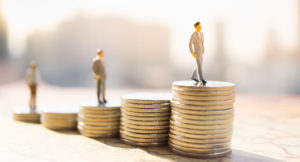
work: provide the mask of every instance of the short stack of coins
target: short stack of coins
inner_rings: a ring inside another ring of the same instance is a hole
[[[235,100],[235,84],[227,82],[209,81],[204,85],[193,81],[177,81],[172,83],[172,99],[171,103],[172,107],[171,114],[169,140],[169,144],[171,149],[178,154],[195,157],[204,157],[208,158],[221,157],[231,153],[231,142],[233,126],[234,111],[233,104]]]
[[[87,137],[97,138],[106,137],[113,137],[119,135],[120,121],[120,105],[121,104],[117,103],[108,102],[108,103],[102,105],[85,103],[87,104],[81,104],[81,107],[79,113],[78,124],[77,128],[81,134]]]
[[[158,146],[167,144],[169,127],[170,111],[170,94],[162,93],[157,93],[142,92],[138,93],[133,93],[127,94],[122,96],[121,117],[120,137],[122,141],[128,144],[136,146]]]
[[[20,121],[32,123],[40,123],[40,113],[37,111],[31,111],[29,107],[21,107],[23,108],[18,108],[14,110],[14,119]]]
[[[41,122],[43,126],[49,129],[54,130],[71,130],[76,128],[77,124],[77,116],[79,109],[79,107],[77,106],[61,105],[57,106],[49,106],[43,109],[41,117]]]

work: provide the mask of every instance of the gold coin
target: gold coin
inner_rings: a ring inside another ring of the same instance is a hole
[[[119,101],[108,101],[107,103],[100,105],[96,102],[85,102],[80,104],[81,108],[88,111],[116,111],[120,109],[120,105]]]
[[[172,118],[175,122],[176,121],[187,124],[203,125],[211,125],[226,124],[230,124],[230,123],[232,124],[233,123],[233,119],[219,120],[194,120],[181,118],[175,115],[171,115],[171,120]]]
[[[51,105],[53,106],[48,106],[43,108],[42,113],[42,114],[53,117],[76,117],[79,111],[79,106],[73,105]]]
[[[87,129],[80,127],[82,126],[77,126],[77,129],[81,131],[80,132],[86,133],[89,134],[117,134],[119,131],[119,129],[102,130]]]
[[[128,123],[132,124],[141,125],[147,126],[148,124],[148,126],[159,125],[165,125],[169,123],[169,120],[160,120],[140,121],[128,119],[124,117],[122,117],[121,120],[123,123]]]
[[[191,129],[198,129],[213,130],[224,129],[232,127],[233,124],[231,123],[227,124],[211,125],[202,125],[186,124],[181,122],[175,121],[171,119],[170,121],[171,125],[172,125],[184,128]]]
[[[175,135],[171,133],[169,134],[169,138],[172,138],[183,142],[196,144],[200,145],[203,144],[207,144],[222,143],[226,142],[231,141],[231,137],[224,138],[214,139],[200,139],[188,138]],[[183,144],[182,146],[184,146]]]
[[[162,125],[154,125],[156,124],[151,125],[147,125],[139,124],[141,125],[128,123],[127,122],[121,121],[121,125],[127,127],[134,129],[141,129],[146,130],[161,129],[169,129],[169,122]]]
[[[208,105],[217,106],[222,105],[220,106],[225,105],[231,105],[232,108],[232,106],[235,101],[236,100],[231,99],[233,100],[222,100],[224,101],[220,100],[220,101],[215,100],[207,101],[201,101],[189,100],[185,100],[176,98],[172,98],[172,102],[178,102],[183,104],[194,105],[199,105],[203,106]]]
[[[219,96],[234,95],[235,93],[235,91],[234,90],[226,91],[205,91],[191,90],[193,89],[189,90],[183,89],[173,87],[172,89],[172,93],[175,94],[175,93],[177,94],[193,96]]]
[[[22,118],[14,117],[15,120],[24,122],[35,123],[40,123],[40,119],[30,119]]]
[[[75,121],[62,121],[48,120],[41,120],[41,123],[44,124],[50,125],[61,126],[77,125],[77,122]]]
[[[234,112],[234,108],[227,109],[221,110],[190,110],[181,108],[173,107],[172,106],[172,111],[177,111],[175,112],[181,113],[187,115],[224,115],[233,114]]]
[[[169,143],[170,147],[174,147],[181,150],[186,151],[192,152],[207,153],[213,153],[222,152],[226,150],[231,149],[231,145],[226,146],[222,147],[218,147],[204,148],[197,148],[185,146],[179,145],[172,142],[174,141],[169,140]]]
[[[225,148],[223,147],[227,148],[231,146],[231,141],[226,142],[222,143],[218,143],[206,144],[200,143],[202,144],[183,142],[182,141],[171,138],[169,138],[169,141],[174,144],[186,147],[194,148],[199,149],[204,149],[221,148]]]
[[[48,119],[42,118],[41,117],[41,122],[44,123],[59,124],[66,124],[73,123],[77,123],[77,120],[68,120],[56,119],[52,119],[46,118]]]
[[[178,145],[172,144],[174,143],[169,142],[170,149],[174,152],[181,155],[193,157],[202,158],[213,158],[222,157],[231,153],[231,148],[225,148],[207,149],[196,149],[192,148],[184,147]]]
[[[164,112],[160,113],[153,113],[149,112],[147,113],[135,112],[127,111],[122,109],[121,112],[125,114],[139,117],[150,117],[148,118],[153,117],[157,117],[170,116],[170,113],[169,112],[163,113]]]
[[[68,114],[66,115],[61,114],[55,115],[53,114],[49,115],[51,114],[42,113],[41,117],[43,118],[56,119],[61,120],[59,119],[64,119],[68,120],[69,119],[73,119],[73,120],[77,118],[77,114],[75,115]]]
[[[81,127],[83,129],[98,130],[112,130],[119,129],[120,125],[121,124],[117,124],[109,125],[101,126],[87,125],[86,123],[78,122],[78,127]]]
[[[203,139],[211,139],[224,138],[228,138],[232,136],[232,132],[230,132],[223,134],[193,134],[181,132],[176,130],[170,129],[170,133],[175,134],[175,135],[184,137],[188,138]]]
[[[170,102],[166,103],[152,104],[142,104],[138,103],[140,104],[134,103],[128,103],[124,101],[122,103],[122,107],[138,108],[142,108],[145,109],[150,108],[148,109],[157,108],[155,109],[162,108],[170,108]]]
[[[111,115],[120,114],[120,110],[116,111],[86,111],[82,109],[81,109],[79,113],[80,114],[96,115],[100,116],[104,115],[103,116],[107,115]]]
[[[168,133],[160,134],[146,134],[136,133],[125,131],[121,129],[120,130],[120,134],[122,134],[132,137],[147,138],[161,138],[168,137]]]
[[[122,141],[127,144],[135,146],[142,146],[140,147],[149,146],[162,146],[167,144],[167,143],[166,141],[162,142],[137,142],[133,141],[123,138],[121,138]]]
[[[115,133],[111,134],[107,133],[109,134],[96,134],[81,132],[79,131],[80,134],[86,137],[93,138],[99,138],[110,137],[114,137],[118,135],[119,134],[113,134]]]
[[[173,93],[172,98],[176,98],[184,100],[188,100],[201,101],[213,101],[228,100],[234,99],[235,96],[234,95],[220,96],[198,96],[184,95]]]
[[[76,127],[76,125],[54,125],[42,124],[44,127],[52,130],[69,130],[77,128]]]
[[[194,81],[190,80],[185,80],[187,81],[176,81],[172,83],[172,88],[184,89],[189,90],[206,91],[231,91],[235,89],[235,85],[234,84],[229,82],[215,81],[206,81],[208,82],[204,85],[202,85]]]
[[[233,119],[234,115],[232,112],[232,114],[220,115],[193,115],[180,113],[173,110],[172,111],[172,115],[182,118],[186,119],[197,120],[220,120]]]
[[[161,113],[170,112],[171,108],[170,107],[166,108],[135,108],[122,106],[121,109],[132,112],[136,112],[145,113],[143,112],[148,113],[152,113],[150,112],[155,113]]]
[[[106,115],[102,114],[94,114],[80,113],[80,116],[84,116],[86,118],[96,118],[94,119],[102,118],[119,118],[121,114],[120,113],[112,114],[104,114]]]
[[[122,118],[124,118],[137,121],[156,121],[169,120],[170,118],[170,116],[158,116],[148,117],[150,116],[146,117],[140,117],[136,116],[128,115],[124,113],[122,114]]]
[[[122,101],[128,103],[146,104],[150,104],[169,103],[170,101],[170,94],[168,93],[163,93],[145,92],[140,92],[138,93],[134,93],[126,94],[121,97]]]
[[[95,138],[110,137],[114,137],[119,135],[119,132],[113,133],[104,133],[106,132],[102,133],[88,133],[83,130],[78,129],[81,135],[88,137]]]
[[[15,120],[16,119],[18,119],[23,120],[21,119],[27,120],[25,119],[32,120],[40,120],[40,116],[39,115],[33,116],[19,115],[14,115]]]
[[[171,124],[170,127],[171,128],[178,131],[186,133],[195,134],[222,134],[230,132],[232,132],[233,128],[231,127],[223,129],[196,129],[184,128],[174,125]]]
[[[168,133],[169,130],[167,129],[154,129],[150,130],[140,129],[135,129],[131,128],[121,125],[121,126],[120,128],[126,131],[136,133]]]
[[[83,122],[92,122],[96,123],[101,122],[107,122],[107,123],[111,122],[115,122],[120,121],[120,118],[119,117],[115,118],[117,117],[111,118],[91,118],[85,117],[80,115],[78,119],[79,120]]]
[[[120,134],[121,139],[125,139],[135,142],[151,143],[162,143],[167,141],[168,139],[167,137],[159,138],[144,138],[132,137],[122,134]]]
[[[198,105],[184,104],[176,101],[172,101],[171,106],[172,104],[172,108],[174,107],[183,109],[194,110],[220,110],[229,109],[233,107],[233,104],[223,105]]]
[[[84,121],[84,122],[81,120],[78,121],[87,125],[94,126],[118,126],[120,123],[120,121],[110,122],[90,122]]]

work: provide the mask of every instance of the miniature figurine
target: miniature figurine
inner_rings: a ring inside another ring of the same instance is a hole
[[[106,78],[105,65],[103,61],[104,54],[102,50],[98,50],[97,55],[99,55],[95,57],[93,61],[93,70],[95,77],[95,78],[97,82],[97,95],[98,103],[99,105],[103,104],[107,102],[105,96],[105,84]]]
[[[31,62],[31,66],[32,67],[28,68],[26,75],[26,81],[30,89],[30,101],[29,106],[30,104],[30,110],[31,112],[35,112],[36,110],[36,99],[38,84],[40,77],[39,71],[37,69],[37,65],[35,61],[33,61]]]
[[[201,31],[202,28],[200,22],[196,22],[194,25],[194,26],[196,30],[192,35],[190,39],[189,46],[190,51],[195,59],[196,59],[197,66],[196,66],[194,71],[191,77],[191,79],[197,82],[199,82],[201,81],[203,85],[204,83],[205,85],[206,81],[203,77],[202,72],[202,66],[204,50],[204,44],[203,46],[204,40],[203,34]]]

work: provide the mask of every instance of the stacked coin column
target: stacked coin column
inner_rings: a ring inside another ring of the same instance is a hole
[[[61,106],[51,106],[44,108],[44,109],[41,116],[41,122],[43,126],[49,129],[56,130],[64,130],[75,129],[77,125],[77,121],[78,107],[76,106],[68,106],[65,105]]]
[[[199,157],[219,157],[231,153],[231,141],[233,126],[234,110],[233,105],[235,96],[234,93],[235,86],[231,83],[225,82],[208,81],[206,85],[199,85],[192,81],[178,81],[173,83],[172,88],[172,105],[170,125],[169,142],[170,148],[176,153],[188,156]]]
[[[117,104],[108,103],[104,105],[90,104],[82,104],[79,112],[78,119],[78,125],[77,127],[80,133],[85,136],[90,137],[113,137],[118,135],[119,133],[120,121],[120,106],[121,105]]]
[[[138,146],[156,146],[163,145],[167,144],[169,127],[170,111],[170,94],[152,93],[133,93],[122,96],[121,117],[120,136],[122,141],[131,145]]]

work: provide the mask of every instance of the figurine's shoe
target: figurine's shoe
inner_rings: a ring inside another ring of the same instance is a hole
[[[104,103],[107,103],[107,101],[108,100],[104,99]]]
[[[203,79],[201,80],[204,85],[205,83],[206,85],[207,81]]]

